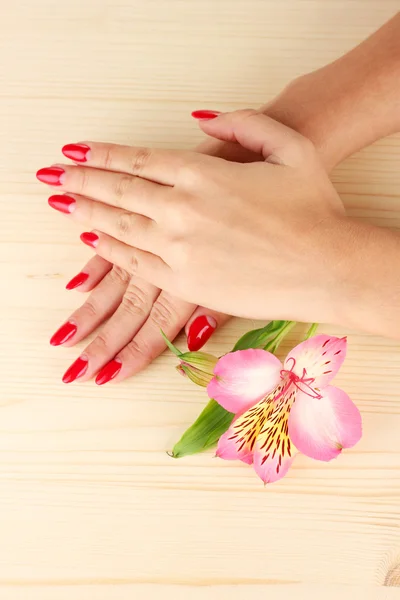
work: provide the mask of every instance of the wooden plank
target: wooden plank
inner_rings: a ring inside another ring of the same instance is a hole
[[[64,290],[66,280],[78,271],[90,253],[78,242],[78,232],[45,205],[46,191],[34,180],[35,169],[59,160],[61,144],[89,138],[168,147],[192,148],[202,137],[188,115],[193,108],[232,108],[257,105],[274,96],[292,77],[332,60],[372,32],[398,9],[398,0],[230,0],[154,0],[82,1],[16,0],[4,8],[0,25],[0,133],[3,153],[0,162],[1,221],[0,434],[0,595],[8,600],[124,600],[128,598],[261,598],[345,598],[386,599],[398,597],[400,554],[399,526],[400,482],[400,347],[392,341],[326,326],[325,331],[349,336],[349,357],[338,380],[360,406],[364,422],[364,438],[358,447],[330,465],[318,464],[301,457],[285,480],[265,490],[247,467],[211,459],[211,454],[175,461],[165,453],[203,407],[205,395],[176,374],[172,355],[161,356],[146,372],[122,384],[98,388],[92,383],[63,386],[59,376],[81,349],[53,349],[47,343],[51,333],[83,299]],[[384,226],[400,228],[399,179],[400,136],[391,137],[349,159],[334,172],[334,180],[351,215]],[[208,349],[223,354],[253,323],[235,320],[215,336]],[[303,327],[293,330],[283,350],[300,339]]]

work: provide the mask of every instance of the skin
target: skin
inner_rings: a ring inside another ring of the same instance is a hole
[[[158,287],[189,302],[200,301],[213,309],[248,318],[266,319],[272,314],[281,319],[330,322],[352,326],[361,310],[373,316],[377,308],[375,297],[381,298],[382,290],[395,300],[400,278],[380,264],[383,256],[390,265],[400,258],[400,237],[388,231],[356,223],[346,217],[342,202],[333,187],[311,142],[294,131],[255,111],[237,111],[202,124],[208,133],[225,140],[235,140],[248,149],[262,154],[266,162],[243,165],[191,152],[166,151],[90,142],[90,167],[72,166],[64,168],[61,189],[74,195],[76,202],[71,217],[87,226],[96,234],[95,249],[98,255]],[[390,334],[399,309],[395,302],[387,305],[381,323],[389,325],[382,333]],[[371,284],[371,272],[380,269]],[[265,189],[271,198],[265,204]],[[365,252],[371,261],[364,265]],[[367,247],[361,258],[359,248]]]
[[[265,113],[299,131],[312,140],[323,164],[328,171],[344,158],[360,148],[384,136],[400,129],[399,89],[400,73],[400,17],[398,15],[362,44],[337,61],[315,72],[302,77],[290,84],[278,98],[261,109]],[[180,300],[175,296],[147,284],[136,275],[132,278],[120,267],[111,267],[110,263],[99,257],[94,257],[83,270],[89,273],[89,280],[78,289],[83,292],[94,289],[89,299],[72,317],[79,325],[77,335],[67,345],[72,345],[82,339],[116,310],[115,314],[91,344],[83,352],[89,356],[89,368],[82,379],[88,379],[117,353],[124,365],[116,381],[139,371],[165,349],[159,334],[159,326],[163,328],[172,340],[185,324],[190,324],[197,315],[205,313],[214,317],[219,325],[229,318],[219,313],[201,308],[196,310],[195,304]],[[237,161],[260,160],[258,155],[235,144],[210,139],[197,149],[201,152]],[[349,305],[340,317],[363,329],[369,328],[369,313],[358,308],[359,318],[352,317]],[[359,235],[367,239],[381,238],[382,232],[373,231],[351,232],[352,242]],[[356,301],[360,287],[365,284],[363,275],[359,273],[360,282],[349,287],[349,297]],[[380,256],[371,243],[369,247],[373,259],[387,261],[387,254]],[[384,333],[388,328],[379,319],[372,329]],[[372,297],[370,302],[381,310],[382,301]],[[392,250],[396,250],[397,239],[392,239]],[[277,318],[277,314],[272,313],[263,318]],[[316,310],[309,320],[317,320]],[[385,244],[390,236],[384,231]]]

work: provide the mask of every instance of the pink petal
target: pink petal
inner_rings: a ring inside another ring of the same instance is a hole
[[[297,453],[297,450],[288,434],[288,421],[291,409],[295,401],[296,393],[294,386],[282,390],[282,386],[278,386],[276,391],[281,390],[281,393],[276,394],[273,401],[269,402],[268,409],[262,416],[262,426],[258,435],[254,450],[253,459],[253,465],[256,472],[265,483],[272,483],[284,477],[288,471]]]
[[[253,461],[253,452],[259,436],[268,429],[270,423],[273,430],[273,435],[282,439],[287,436],[287,421],[288,413],[295,397],[295,389],[289,390],[284,382],[280,382],[270,393],[252,407],[235,417],[228,431],[219,438],[216,456],[228,460],[238,459],[251,465]]]
[[[289,435],[298,450],[307,456],[322,461],[330,461],[341,453],[342,449],[354,446],[360,439],[362,435],[362,422],[359,410],[344,391],[331,385],[322,390],[322,399],[315,399],[299,391],[289,417]]]
[[[347,342],[346,338],[339,338],[326,335],[317,335],[297,345],[291,352],[290,352],[285,361],[284,369],[292,370],[301,378],[303,375],[304,368],[307,371],[305,377],[316,380],[311,385],[318,388],[325,387],[333,378],[340,368],[346,355],[347,346]]]
[[[207,387],[208,396],[214,399],[227,410],[233,413],[243,412],[267,395],[277,384],[280,380],[280,373],[282,365],[278,358],[263,349],[248,349],[227,354],[220,359],[214,369],[215,376]]]
[[[239,451],[240,446],[233,437],[233,431],[232,426],[227,432],[220,437],[216,453],[216,456],[225,460],[240,460],[248,464],[252,464],[253,460],[253,454],[252,450],[250,450],[248,445],[246,445]]]
[[[263,462],[264,457],[261,452],[255,451],[253,459],[253,465],[256,472],[265,484],[273,483],[281,479],[286,475],[292,464],[296,455],[296,454],[290,457],[287,455],[283,456],[282,454],[275,454],[274,459],[270,456]]]
[[[252,407],[248,410],[236,416],[227,432],[222,435],[219,440],[216,455],[220,458],[227,460],[240,460],[248,464],[252,464],[253,460],[253,451],[256,440],[262,425],[261,420],[270,409],[270,400],[263,400]]]

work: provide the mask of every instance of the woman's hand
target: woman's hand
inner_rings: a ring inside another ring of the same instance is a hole
[[[200,350],[215,331],[229,320],[230,316],[186,302],[172,296],[136,277],[131,277],[128,272],[96,255],[83,268],[65,287],[69,290],[77,290],[84,293],[92,292],[89,297],[52,336],[51,345],[72,347],[87,337],[99,326],[103,325],[98,334],[66,371],[63,377],[64,383],[71,383],[77,379],[85,381],[95,376],[97,385],[103,385],[112,380],[118,382],[143,370],[167,348],[160,334],[161,327],[169,339],[174,340],[184,327],[190,351]],[[260,159],[260,157],[242,149],[238,144],[222,144],[220,151],[230,153],[232,160]],[[49,200],[49,205],[65,214],[69,214],[70,203],[62,202],[63,196],[52,196]],[[75,145],[64,149],[66,157],[85,163],[85,152],[77,152]],[[207,147],[197,151],[214,154],[221,143],[215,140],[213,145],[207,142]]]
[[[73,313],[54,335],[50,342],[55,345],[73,346],[91,333],[108,318],[99,333],[64,374],[63,381],[68,384],[77,379],[85,381],[97,374],[96,383],[102,385],[114,379],[120,381],[139,372],[151,363],[166,347],[160,333],[161,327],[170,339],[174,339],[186,324],[187,332],[191,331],[188,341],[193,349],[198,349],[218,326],[224,323],[228,317],[207,309],[202,308],[176,298],[141,279],[130,276],[128,272],[110,263],[99,256],[95,256],[85,266],[80,274],[67,285],[68,289],[78,289],[83,292],[93,291],[83,305]]]
[[[337,311],[336,301],[340,292],[334,267],[337,263],[334,242],[337,228],[344,215],[343,206],[322,167],[311,143],[300,135],[268,118],[251,111],[238,111],[201,124],[205,132],[225,141],[236,141],[253,152],[262,153],[267,163],[240,165],[190,152],[166,151],[91,143],[87,166],[56,167],[45,173],[46,182],[51,176],[63,190],[79,195],[72,198],[71,217],[88,225],[96,231],[83,235],[83,241],[94,247],[99,255],[135,275],[189,302],[200,302],[217,310],[254,318],[290,318],[298,320],[332,320]]]

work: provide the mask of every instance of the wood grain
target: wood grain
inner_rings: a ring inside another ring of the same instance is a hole
[[[165,354],[145,372],[125,383],[97,388],[93,383],[64,387],[59,377],[79,349],[53,349],[47,344],[50,334],[82,300],[78,294],[65,292],[64,285],[91,253],[79,244],[77,232],[46,207],[46,192],[34,180],[35,169],[61,160],[60,145],[89,138],[166,147],[191,147],[202,138],[188,114],[195,108],[231,109],[266,102],[294,76],[327,63],[360,41],[398,10],[398,0],[185,0],[99,0],[93,1],[14,0],[3,7],[0,25],[0,137],[1,266],[0,389],[0,597],[9,600],[124,600],[128,598],[262,598],[340,598],[399,599],[400,523],[400,347],[395,342],[325,326],[324,331],[349,335],[349,357],[337,382],[351,394],[363,413],[364,437],[358,447],[330,465],[319,464],[300,457],[287,479],[265,490],[246,466],[213,460],[210,454],[174,461],[165,453],[204,405],[204,394],[175,374],[173,357]],[[387,227],[400,228],[400,136],[379,142],[343,163],[333,175],[350,215]],[[217,334],[208,348],[223,354],[252,323],[237,320]],[[298,340],[303,330],[300,326],[292,332],[283,350]]]

